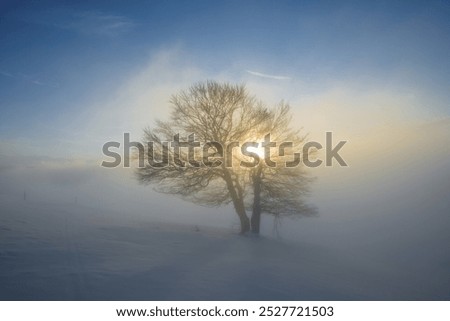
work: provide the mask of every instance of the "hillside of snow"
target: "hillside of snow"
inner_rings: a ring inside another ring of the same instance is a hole
[[[228,229],[163,223],[149,219],[132,217],[123,212],[104,211],[75,204],[49,204],[20,200],[0,199],[0,300],[311,300],[450,299],[448,272],[448,261],[429,268],[418,256],[416,267],[400,256],[388,259],[350,248],[329,248],[313,243],[275,240],[268,237],[239,236]]]

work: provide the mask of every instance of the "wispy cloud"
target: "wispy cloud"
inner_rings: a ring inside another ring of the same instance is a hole
[[[10,78],[18,80],[23,81],[36,85],[40,86],[44,86],[53,88],[57,88],[60,86],[56,83],[52,82],[44,81],[37,77],[30,75],[26,74],[18,73],[17,74],[8,72],[3,70],[0,70],[0,75]]]
[[[259,77],[272,79],[279,80],[291,80],[291,77],[276,75],[271,75],[254,71],[248,70],[246,70],[246,72],[252,75]]]
[[[12,17],[19,20],[46,26],[78,33],[89,36],[110,37],[120,36],[129,32],[138,24],[129,17],[122,15],[94,10],[80,10],[60,7],[56,8],[21,12],[20,16],[12,14]]]
[[[133,29],[136,24],[130,19],[124,16],[100,13],[100,12],[89,11],[87,12],[77,12],[73,13],[63,21],[56,24],[56,26],[65,29],[69,29],[86,35],[105,36],[113,37],[124,34]]]
[[[4,76],[12,78],[16,78],[14,75],[8,72],[0,70],[0,74]]]

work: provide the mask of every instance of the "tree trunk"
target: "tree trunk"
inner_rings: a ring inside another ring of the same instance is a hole
[[[232,196],[233,204],[236,212],[239,217],[241,226],[241,234],[244,234],[250,230],[250,222],[248,217],[246,213],[245,207],[242,199],[238,198],[236,193],[229,193],[233,195]]]
[[[249,219],[246,214],[242,214],[244,215],[238,213],[240,219],[241,229],[241,234],[244,234],[250,230],[250,223]]]
[[[256,172],[253,176],[253,185],[254,195],[252,212],[251,221],[251,229],[252,233],[258,234],[260,233],[261,211],[261,178],[262,168],[260,167],[259,166]]]
[[[241,234],[244,234],[250,230],[250,222],[248,216],[247,216],[243,199],[239,196],[233,183],[232,177],[228,170],[224,170],[224,180],[225,180],[236,212],[240,220]]]

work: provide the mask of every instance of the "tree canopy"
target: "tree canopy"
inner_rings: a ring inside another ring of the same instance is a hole
[[[156,191],[176,195],[194,203],[209,206],[217,206],[232,203],[240,220],[241,232],[252,231],[259,234],[260,218],[263,213],[279,216],[299,216],[312,215],[316,212],[303,201],[311,181],[300,162],[295,166],[294,151],[299,149],[305,138],[299,131],[290,128],[291,114],[289,105],[283,102],[272,109],[248,93],[244,85],[237,85],[208,81],[193,85],[188,89],[173,95],[170,100],[171,110],[169,119],[165,121],[158,120],[154,127],[145,129],[144,140],[146,165],[137,169],[137,178],[141,183],[154,185]],[[267,150],[279,148],[280,143],[284,144],[281,152],[268,159]],[[246,211],[251,211],[251,221]],[[269,136],[272,142],[266,142]]]

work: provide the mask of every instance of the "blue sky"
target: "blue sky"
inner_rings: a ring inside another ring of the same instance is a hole
[[[74,118],[83,123],[82,114],[91,115],[92,110],[104,100],[114,100],[114,95],[131,79],[142,71],[154,55],[177,47],[177,67],[193,66],[201,71],[201,75],[210,79],[227,72],[227,79],[248,82],[265,80],[257,74],[272,75],[289,79],[285,99],[295,98],[297,86],[310,93],[325,91],[337,85],[351,87],[356,92],[372,88],[387,88],[399,94],[420,92],[422,101],[428,102],[424,109],[433,109],[438,114],[446,116],[450,114],[449,96],[450,72],[450,4],[446,1],[383,1],[379,2],[317,1],[134,1],[54,1],[27,2],[5,1],[0,7],[0,134],[3,140],[22,139],[26,141],[71,135],[68,131],[83,130],[78,123],[70,125]],[[274,87],[286,85],[279,78]]]

